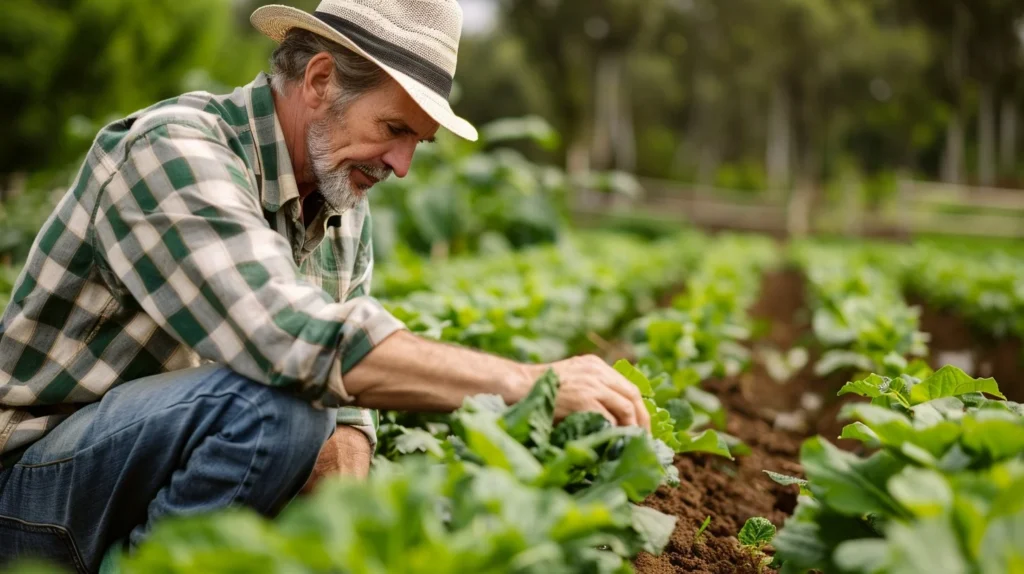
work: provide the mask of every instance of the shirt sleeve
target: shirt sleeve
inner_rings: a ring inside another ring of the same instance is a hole
[[[355,276],[345,296],[345,300],[352,300],[370,295],[374,265],[373,254],[371,214],[367,210],[360,233],[358,244],[354,258],[355,262],[353,272]],[[339,407],[336,417],[337,424],[350,426],[362,432],[367,438],[370,444],[372,453],[376,451],[377,439],[377,432],[379,428],[379,413],[375,410],[353,407]]]
[[[294,390],[318,406],[334,408],[352,402],[342,379],[370,350],[403,325],[368,295],[336,303],[326,292],[302,278],[286,239],[268,227],[246,166],[215,122],[201,117],[191,121],[178,120],[144,128],[129,145],[124,162],[99,195],[95,218],[95,244],[109,270],[150,317],[162,328],[205,358],[223,364],[257,382]]]

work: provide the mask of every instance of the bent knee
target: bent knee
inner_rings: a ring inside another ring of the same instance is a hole
[[[259,426],[264,439],[261,443],[272,457],[294,459],[302,464],[307,460],[315,461],[320,449],[329,437],[335,426],[335,411],[315,408],[308,402],[288,391],[271,387],[254,381],[225,367],[219,367],[210,373],[207,379],[207,391],[217,390],[210,394],[218,400],[226,402],[223,406],[232,411],[242,411]]]

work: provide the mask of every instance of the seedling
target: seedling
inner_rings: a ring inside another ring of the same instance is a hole
[[[711,517],[709,514],[704,520],[696,533],[694,540],[695,545],[703,543],[703,536],[706,530],[709,526],[711,522]]]
[[[748,552],[753,561],[757,566],[758,572],[763,572],[765,567],[772,559],[763,552],[764,547],[772,541],[776,533],[776,528],[768,519],[761,517],[752,517],[746,521],[738,535],[738,539],[744,550]]]

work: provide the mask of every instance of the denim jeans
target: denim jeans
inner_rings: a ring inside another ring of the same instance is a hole
[[[223,367],[212,365],[140,379],[114,388],[99,401],[80,409],[38,442],[30,446],[17,464],[0,472],[0,568],[13,559],[31,557],[51,560],[79,572],[97,572],[107,547],[124,539],[134,546],[143,540],[153,523],[164,516],[194,514],[241,504],[271,517],[296,495],[311,473],[321,447],[334,430],[336,410],[318,410],[293,395],[251,381]]]

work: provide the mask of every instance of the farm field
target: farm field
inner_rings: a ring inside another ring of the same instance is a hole
[[[1004,250],[944,249],[931,244],[899,245],[805,241],[782,244],[764,237],[687,231],[650,242],[606,232],[578,233],[556,245],[430,264],[414,257],[379,269],[373,291],[413,332],[535,363],[595,352],[640,387],[653,420],[651,437],[635,429],[612,428],[597,414],[578,414],[556,423],[551,419],[558,378],[548,372],[527,399],[509,408],[497,397],[472,397],[452,415],[382,414],[377,464],[369,484],[338,482],[294,503],[273,523],[241,511],[164,522],[142,548],[119,564],[124,572],[241,571],[248,565],[279,572],[643,572],[1023,572],[1024,550],[1024,411],[1015,401],[1024,400],[1024,257]]]

